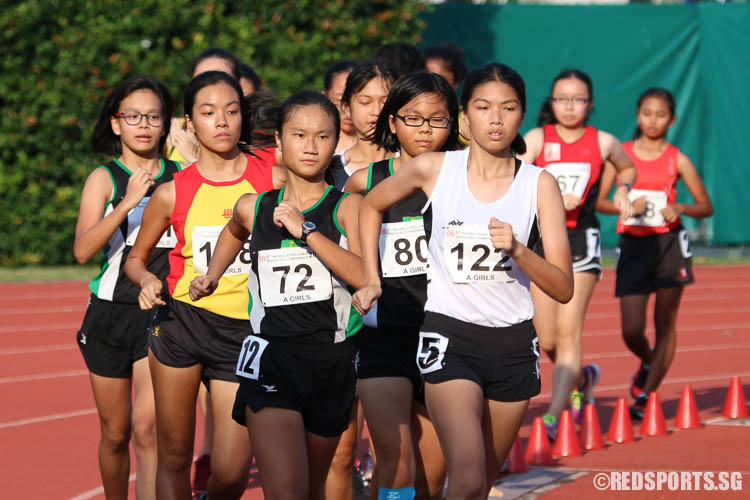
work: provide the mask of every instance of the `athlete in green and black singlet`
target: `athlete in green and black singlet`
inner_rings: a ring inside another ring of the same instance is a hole
[[[158,186],[172,180],[174,174],[180,170],[178,163],[161,158],[161,170],[154,178],[154,183],[138,205],[127,216],[102,249],[101,269],[89,285],[90,291],[100,299],[121,303],[137,304],[140,289],[134,285],[124,273],[123,266],[139,232],[143,211],[151,196]],[[132,172],[116,158],[101,167],[108,171],[113,184],[112,195],[105,209],[105,218],[124,198]],[[169,270],[168,254],[177,242],[171,227],[162,236],[147,263],[147,268],[164,282]]]
[[[283,199],[284,188],[260,194],[256,204],[251,243],[252,272],[248,284],[251,296],[250,317],[253,330],[263,336],[278,337],[288,337],[304,335],[316,335],[319,341],[325,343],[337,343],[356,333],[361,326],[361,317],[352,309],[350,292],[345,283],[329,271],[328,267],[307,248],[303,248],[284,227],[277,226],[273,221],[273,212]],[[338,222],[337,213],[339,205],[346,195],[329,186],[319,201],[312,207],[302,212],[306,220],[315,223],[319,232],[343,248],[348,248],[346,234]]]

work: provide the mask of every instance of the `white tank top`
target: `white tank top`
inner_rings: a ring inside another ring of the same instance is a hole
[[[533,318],[534,308],[529,289],[530,279],[513,261],[491,245],[488,226],[491,216],[511,225],[516,239],[520,244],[527,245],[537,214],[538,178],[543,169],[523,162],[506,194],[492,203],[484,203],[477,200],[469,189],[467,174],[469,149],[447,152],[431,197],[426,206],[432,205],[432,231],[428,246],[429,256],[427,299],[425,310],[443,314],[462,321],[490,327],[504,327],[514,325]]]

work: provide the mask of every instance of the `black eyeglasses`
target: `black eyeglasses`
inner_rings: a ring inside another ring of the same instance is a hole
[[[427,118],[416,115],[408,115],[404,116],[396,114],[392,116],[401,120],[406,126],[413,127],[421,127],[426,121],[431,128],[447,128],[451,122],[451,118],[437,117]]]
[[[113,116],[124,120],[127,125],[136,126],[140,124],[145,115],[148,124],[154,127],[160,127],[163,123],[163,116],[158,113],[141,113],[134,111],[128,111],[124,113],[115,113]]]
[[[581,97],[576,97],[572,98],[566,97],[550,97],[551,102],[558,104],[564,104],[566,105],[571,103],[575,105],[582,106],[588,103],[590,99]]]

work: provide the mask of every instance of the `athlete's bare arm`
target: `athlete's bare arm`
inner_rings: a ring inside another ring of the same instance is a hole
[[[628,197],[629,191],[636,179],[636,171],[632,161],[627,155],[623,149],[619,140],[609,133],[599,130],[598,133],[600,147],[603,160],[609,161],[616,171],[620,178],[620,184],[613,197],[614,204],[618,211],[621,220],[625,220],[631,217],[635,214],[634,208]]]
[[[83,188],[75,235],[74,250],[74,255],[77,261],[82,264],[86,262],[102,248],[119,226],[127,217],[129,211],[138,205],[154,182],[150,175],[145,169],[136,167],[133,171],[128,182],[124,198],[108,215],[104,216],[105,209],[114,189],[110,174],[105,168],[97,168],[89,176]]]
[[[526,144],[527,150],[523,155],[519,155],[519,158],[528,163],[533,164],[536,160],[541,152],[542,147],[544,140],[544,132],[542,127],[538,127],[528,131],[524,138]]]
[[[142,309],[147,310],[152,308],[156,305],[164,305],[165,303],[161,298],[162,282],[146,268],[146,263],[163,233],[168,229],[175,202],[175,185],[173,180],[158,187],[145,207],[138,236],[135,243],[128,256],[124,269],[129,279],[141,288],[139,296],[139,304]]]
[[[684,153],[679,153],[677,162],[678,170],[678,174],[683,181],[694,200],[693,204],[676,203],[665,208],[661,212],[667,222],[673,222],[682,214],[695,218],[702,218],[707,217],[713,214],[713,206],[705,187],[692,161]]]
[[[363,195],[366,194],[367,184],[369,172],[369,168],[361,169],[357,171],[351,176],[349,177],[342,191],[355,193]]]

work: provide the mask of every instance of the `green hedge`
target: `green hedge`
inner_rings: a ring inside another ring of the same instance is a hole
[[[232,50],[243,61],[253,65],[268,87],[279,90],[282,96],[305,88],[321,88],[323,72],[329,64],[341,58],[366,59],[383,43],[397,41],[417,43],[425,24],[418,17],[425,5],[405,0],[291,0],[284,2],[253,0],[215,0],[210,2],[141,0],[136,8],[129,2],[106,0],[26,0],[0,10],[0,236],[0,265],[43,264],[56,265],[73,263],[72,246],[80,192],[86,176],[97,165],[108,159],[91,154],[89,136],[106,93],[121,79],[132,74],[150,74],[165,82],[178,102],[187,79],[186,69],[195,54],[214,45]]]

